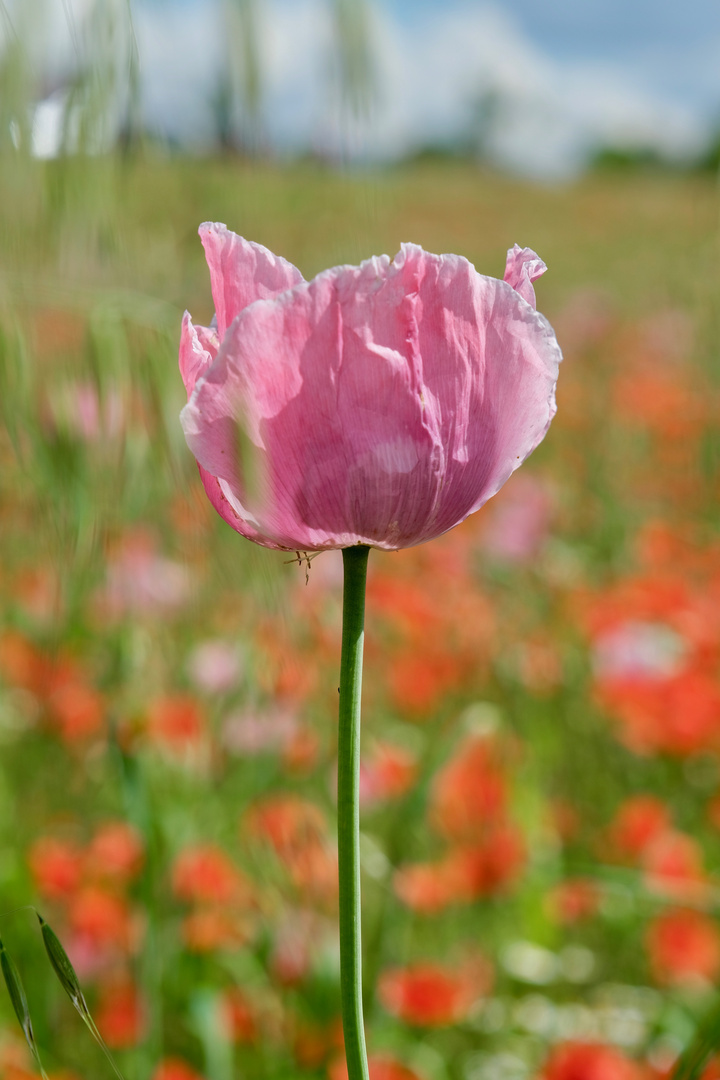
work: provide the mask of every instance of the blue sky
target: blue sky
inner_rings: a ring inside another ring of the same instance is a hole
[[[694,43],[706,33],[720,33],[720,5],[710,0],[508,0],[502,6],[520,21],[528,33],[547,51],[563,57],[570,52],[590,58],[605,54],[630,55],[635,50],[657,45],[670,47]],[[442,0],[382,0],[382,6],[392,10],[404,19],[411,19],[419,13],[440,10],[448,5]]]
[[[652,78],[657,84],[709,111],[714,108],[720,121],[720,3],[715,0],[507,0],[499,6],[520,25],[529,38],[552,58],[611,62],[631,72],[635,67],[639,78]],[[409,22],[447,7],[478,8],[478,2],[457,3],[440,0],[380,0],[380,6],[394,12],[404,21]]]
[[[720,123],[720,4],[715,0],[374,0],[366,0],[371,16],[377,76],[377,106],[371,123],[351,134],[337,107],[337,95],[329,78],[332,50],[330,0],[255,0],[263,87],[263,121],[267,140],[280,151],[358,152],[373,158],[393,158],[425,144],[477,135],[479,103],[493,98],[495,115],[482,131],[483,146],[498,162],[516,171],[549,177],[573,174],[598,145],[646,146],[676,157],[695,155]],[[222,20],[223,0],[131,0],[140,49],[145,120],[151,126],[198,150],[211,143],[213,126],[210,106],[226,54],[228,35]],[[80,25],[92,0],[45,0],[57,17],[47,56],[62,57],[62,22],[68,3]],[[122,9],[126,0],[103,0]],[[28,0],[5,0],[11,8]]]

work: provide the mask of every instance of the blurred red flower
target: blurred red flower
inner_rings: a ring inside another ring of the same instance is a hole
[[[433,827],[451,844],[444,854],[434,862],[404,865],[397,872],[393,881],[396,895],[411,909],[430,914],[437,912],[454,903],[465,903],[504,891],[518,879],[525,862],[525,844],[522,832],[508,817],[508,788],[505,772],[505,750],[495,738],[483,735],[469,735],[459,745],[452,756],[436,775],[432,784],[428,814]]]
[[[326,906],[334,904],[337,893],[337,854],[328,837],[324,814],[317,805],[298,796],[270,796],[251,807],[244,819],[244,830],[250,838],[268,841],[287,870],[293,884],[309,901]]]
[[[40,837],[32,845],[27,855],[27,861],[37,889],[46,898],[52,900],[62,900],[73,894],[80,884],[83,862],[83,855],[80,848],[74,843],[50,837]]]
[[[96,1023],[103,1037],[109,1046],[114,1049],[124,1049],[134,1047],[143,1039],[145,1024],[145,1009],[138,988],[128,979],[120,979],[107,983],[102,987],[99,1003],[95,1013]]]
[[[683,757],[705,750],[717,749],[720,744],[720,687],[714,678],[702,671],[689,669],[672,676],[654,679],[626,678],[607,681],[598,686],[598,698],[602,706],[617,717],[622,726],[622,740],[633,751],[640,754],[663,752]]]
[[[700,1075],[700,1080],[720,1080],[720,1057],[715,1056],[711,1059]]]
[[[465,899],[465,891],[462,885],[458,889],[458,884],[453,879],[444,860],[434,862],[411,864],[406,865],[397,870],[393,878],[393,889],[399,900],[412,910],[428,915],[436,914],[452,904]]]
[[[169,1057],[164,1059],[160,1062],[152,1073],[151,1080],[204,1080],[204,1077],[181,1059],[174,1057]]]
[[[253,938],[255,930],[255,921],[247,913],[231,911],[215,906],[204,906],[192,912],[183,919],[182,934],[187,947],[191,952],[206,953],[221,949],[232,950],[240,948]]]
[[[5,682],[14,687],[20,687],[38,694],[43,688],[47,671],[47,661],[39,649],[26,637],[18,631],[6,630],[0,636],[0,674]]]
[[[682,757],[720,747],[720,687],[715,676],[720,655],[720,620],[717,613],[716,550],[699,550],[657,526],[641,537],[641,558],[655,564],[647,576],[627,578],[602,594],[589,593],[579,598],[580,615],[593,642],[596,697],[600,706],[618,721],[620,739],[633,751],[640,754],[666,753]]]
[[[452,904],[468,903],[485,896],[495,895],[504,891],[517,879],[525,860],[525,844],[520,832],[513,826],[507,824],[485,837],[483,841],[471,847],[453,847],[441,858],[433,862],[405,865],[394,874],[393,885],[396,895],[408,908],[426,914],[436,914]]]
[[[0,674],[7,683],[30,691],[38,697],[45,706],[47,721],[55,727],[62,738],[69,742],[87,738],[101,731],[104,723],[105,705],[103,697],[90,683],[85,673],[75,659],[65,654],[47,655],[18,631],[5,631],[0,637]]]
[[[386,742],[377,741],[373,746],[371,753],[362,759],[360,767],[360,797],[362,806],[366,808],[375,804],[403,796],[412,786],[417,774],[417,765],[415,755],[403,748]]]
[[[565,1042],[554,1047],[540,1074],[541,1080],[641,1080],[645,1072],[640,1065],[628,1058],[618,1049],[601,1043],[585,1042]]]
[[[49,694],[47,701],[49,717],[52,723],[56,725],[62,738],[67,742],[86,739],[101,732],[104,726],[105,704],[102,695],[78,676],[63,682]]]
[[[658,368],[657,357],[650,363],[639,370],[618,374],[613,385],[612,404],[613,413],[630,425],[646,428],[663,439],[684,440],[697,435],[701,430],[708,414],[708,402],[707,397],[676,364],[664,371]]]
[[[378,984],[378,994],[385,1009],[391,1014],[411,1025],[432,1027],[450,1025],[466,1019],[475,1001],[488,992],[492,983],[492,969],[488,961],[477,954],[463,964],[452,967],[430,962],[420,962],[404,968],[389,969],[381,973]]]
[[[595,881],[585,878],[571,878],[560,883],[548,893],[547,902],[551,915],[559,922],[563,924],[572,924],[595,915],[598,909],[601,896],[600,889]]]
[[[370,1080],[419,1080],[418,1075],[393,1057],[387,1054],[368,1054],[368,1070]],[[327,1072],[329,1080],[347,1080],[348,1076],[347,1065],[344,1057],[338,1057],[329,1064]]]
[[[720,933],[714,920],[699,911],[679,909],[659,915],[649,925],[646,936],[646,945],[653,977],[661,984],[678,985],[691,984],[697,982],[714,982],[720,972]]]
[[[32,1068],[29,1051],[25,1043],[4,1037],[0,1042],[0,1077],[4,1080],[39,1080],[37,1072]]]
[[[252,890],[249,881],[233,863],[227,854],[220,848],[210,844],[187,847],[179,853],[174,862],[171,874],[173,892],[178,899],[186,901],[208,902],[220,904],[236,901],[249,902],[252,895]]]
[[[303,725],[296,730],[284,747],[282,753],[283,764],[288,772],[292,774],[310,774],[317,763],[320,747],[320,740],[317,733],[310,726]]]
[[[298,1064],[305,1069],[315,1069],[327,1062],[328,1058],[344,1043],[341,1018],[322,1023],[318,1023],[291,1016],[293,1051]]]
[[[10,1063],[4,1067],[1,1075],[3,1080],[39,1080],[39,1074],[33,1070],[20,1064]]]
[[[194,748],[203,738],[205,731],[205,717],[199,704],[191,697],[183,695],[161,697],[151,704],[147,711],[147,728],[150,739],[159,747],[167,751],[170,755],[182,757]]]
[[[452,848],[441,858],[433,862],[405,865],[394,874],[393,885],[396,895],[408,908],[426,914],[434,914],[453,904],[468,903],[480,898],[504,892],[516,881],[525,863],[525,842],[520,832],[514,825],[506,824],[494,830],[473,846]]]
[[[420,651],[414,646],[404,649],[396,648],[387,675],[392,699],[398,708],[414,716],[422,717],[435,712],[443,696],[460,683],[463,675],[462,665],[458,655],[441,647],[433,646],[428,638]]]
[[[87,850],[85,866],[88,875],[120,884],[127,884],[136,876],[142,865],[144,854],[142,837],[131,825],[123,821],[110,821],[99,826],[94,835]]]
[[[465,876],[471,891],[471,899],[503,892],[515,882],[523,870],[526,859],[526,846],[524,837],[518,826],[511,822],[501,822],[496,827],[489,829],[480,842],[466,849],[460,848],[450,855],[456,872]]]
[[[627,799],[621,804],[609,829],[608,835],[612,847],[621,855],[635,860],[639,859],[647,847],[671,826],[670,812],[665,804],[657,797],[650,795],[637,795]]]
[[[471,842],[481,837],[488,825],[496,822],[504,816],[507,806],[507,785],[503,771],[504,766],[499,746],[493,738],[471,735],[462,741],[452,757],[437,774],[433,783],[429,812],[430,820],[441,835],[451,841]]]
[[[280,856],[291,854],[293,850],[325,837],[327,831],[325,817],[321,808],[314,803],[295,795],[279,795],[268,797],[255,803],[249,810],[244,819],[244,826],[250,836],[268,841]]]
[[[71,898],[68,908],[69,923],[74,932],[90,944],[100,948],[109,947],[125,951],[133,948],[137,935],[137,930],[129,905],[125,899],[100,886],[88,884],[81,887]]]
[[[660,893],[679,901],[696,901],[702,899],[707,893],[709,885],[703,866],[703,855],[699,844],[691,837],[677,830],[667,830],[656,837],[646,847],[642,856],[642,863],[647,887],[653,891]]]
[[[239,988],[232,988],[224,994],[222,1002],[222,1010],[225,1027],[230,1038],[236,1043],[249,1044],[254,1043],[258,1034],[258,1019],[256,1009],[247,994]]]

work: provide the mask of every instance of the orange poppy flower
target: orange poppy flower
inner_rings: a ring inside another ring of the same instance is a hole
[[[642,1067],[628,1058],[619,1049],[604,1044],[591,1042],[565,1042],[554,1047],[541,1072],[541,1080],[642,1080],[644,1073]]]
[[[646,935],[646,946],[649,956],[651,970],[657,982],[668,985],[685,985],[697,982],[714,982],[720,972],[720,933],[714,920],[702,913],[692,910],[677,909],[660,915],[651,922]]]
[[[207,844],[187,847],[178,854],[172,868],[172,890],[179,900],[207,902],[221,904],[239,900],[249,901],[251,894],[251,887],[249,881],[233,863],[223,850],[213,845]]]
[[[489,990],[492,980],[492,969],[487,961],[478,956],[465,964],[454,968],[431,962],[420,962],[404,968],[388,969],[381,974],[378,985],[380,1001],[388,1012],[409,1024],[417,1026],[436,1027],[454,1024],[466,1019],[475,1001]]]
[[[95,1015],[97,1025],[107,1044],[114,1049],[126,1049],[138,1045],[144,1035],[146,1011],[137,987],[128,978],[106,984],[102,989],[99,1003]]]
[[[152,1074],[151,1080],[204,1080],[204,1077],[180,1058],[172,1057],[168,1057],[163,1059],[157,1066]]]

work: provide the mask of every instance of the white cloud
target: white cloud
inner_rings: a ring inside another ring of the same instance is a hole
[[[217,89],[217,81],[223,58],[222,23],[218,4],[165,4],[149,6],[135,3],[134,8],[134,23],[140,57],[140,72],[143,90],[143,113],[147,123],[164,134],[196,147],[209,148],[215,136],[211,113],[211,100]]]
[[[581,164],[589,149],[600,144],[643,145],[678,157],[699,151],[707,135],[703,122],[690,109],[668,102],[635,84],[625,71],[609,66],[565,63],[549,58],[524,35],[519,25],[490,3],[479,7],[460,6],[430,13],[407,29],[384,18],[380,24],[386,101],[379,136],[383,149],[447,138],[471,126],[479,101],[493,106],[483,127],[487,149],[507,166],[537,175],[562,175]]]
[[[702,109],[680,104],[682,76],[674,72],[674,84],[662,78],[654,53],[644,57],[644,65],[580,64],[547,56],[506,12],[492,3],[447,2],[401,20],[377,0],[370,9],[377,80],[377,100],[370,123],[362,130],[341,114],[333,68],[333,33],[328,0],[257,0],[259,61],[263,82],[263,118],[268,140],[279,151],[311,149],[329,153],[365,151],[370,158],[393,158],[427,144],[449,142],[474,134],[496,160],[513,169],[541,177],[566,176],[581,166],[590,150],[599,145],[644,146],[678,158],[699,151],[708,135]],[[220,0],[133,0],[134,22],[139,45],[145,122],[151,127],[195,148],[209,148],[216,134],[211,102],[217,92],[227,47]],[[33,38],[34,61],[56,75],[72,66],[73,34],[81,38],[92,0],[44,0],[43,31]],[[17,14],[31,0],[14,0],[9,9]],[[698,42],[696,57],[704,56],[708,45]],[[120,13],[126,0],[112,0]],[[73,11],[72,28],[68,24],[66,9]],[[44,129],[44,146],[52,139]]]

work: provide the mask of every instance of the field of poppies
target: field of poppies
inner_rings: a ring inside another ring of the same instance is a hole
[[[342,564],[337,551],[300,564],[241,539],[211,510],[177,418],[186,398],[176,362],[182,312],[208,326],[214,311],[197,225],[214,219],[290,260],[306,275],[413,243],[468,257],[481,273],[502,276],[508,246],[531,245],[549,265],[535,292],[564,349],[556,418],[543,445],[484,509],[438,541],[397,553],[370,552],[361,779],[365,1001],[371,1080],[656,1080],[665,1076],[720,1003],[720,541],[718,537],[720,205],[714,177],[657,172],[599,173],[563,187],[532,186],[461,163],[425,163],[381,173],[345,174],[309,162],[286,167],[234,159],[186,160],[148,153],[37,163],[17,153],[0,155],[0,476],[2,531],[0,642],[0,938],[23,978],[40,1055],[50,1080],[89,1080],[114,1074],[58,983],[45,954],[33,905],[60,935],[97,1024],[126,1080],[342,1080],[334,795]],[[0,984],[0,1079],[29,1080],[40,1075]],[[714,1080],[720,1068],[708,1049],[695,1072]]]

